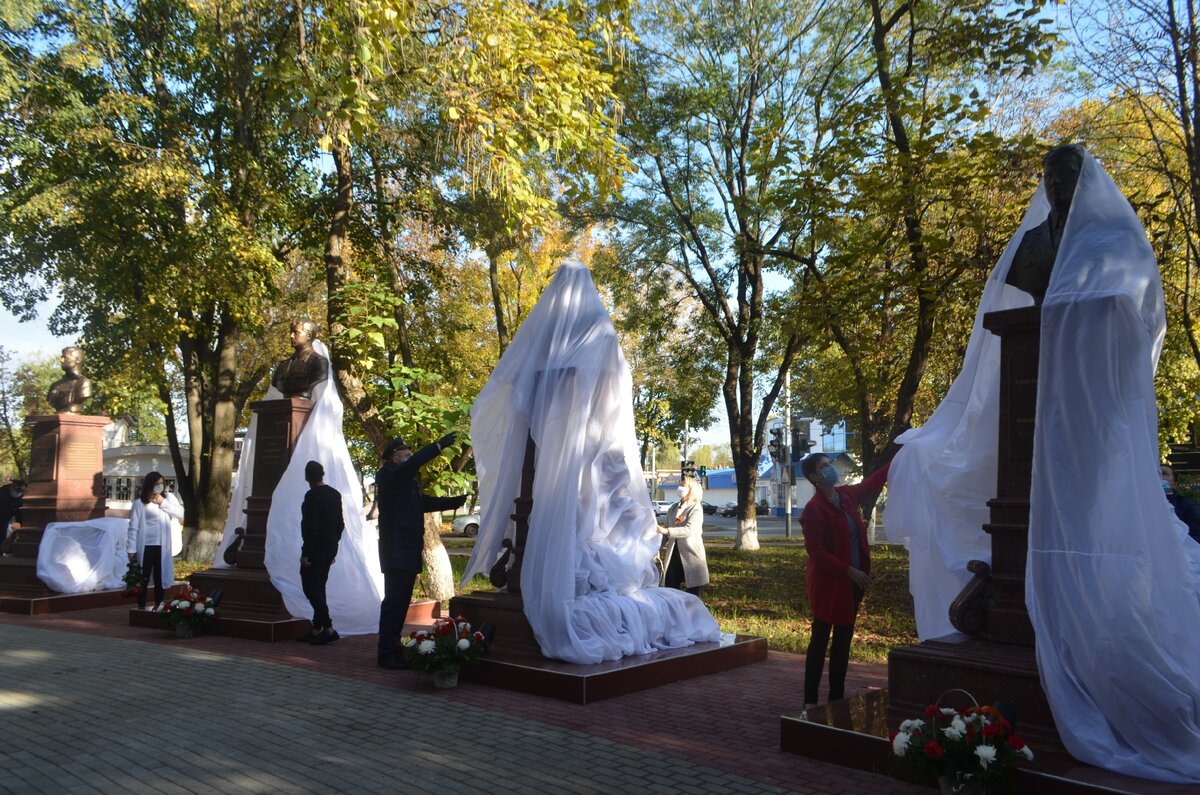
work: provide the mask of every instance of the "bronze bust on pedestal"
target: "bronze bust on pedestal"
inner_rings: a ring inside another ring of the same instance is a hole
[[[313,349],[312,344],[317,334],[317,326],[312,320],[302,319],[291,323],[291,343],[294,349],[293,355],[276,366],[271,379],[271,385],[280,391],[284,397],[298,397],[311,399],[314,388],[328,378],[328,360]]]
[[[52,384],[47,393],[47,399],[52,408],[59,414],[67,413],[79,414],[84,401],[92,396],[92,382],[80,372],[83,361],[83,351],[77,347],[71,346],[63,349],[61,360],[64,376]]]
[[[1045,190],[1052,209],[1043,223],[1026,232],[1019,243],[1004,283],[1033,295],[1036,305],[1042,305],[1084,160],[1084,148],[1077,144],[1066,144],[1051,149],[1043,159]]]

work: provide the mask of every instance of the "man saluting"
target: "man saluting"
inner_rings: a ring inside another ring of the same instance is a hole
[[[381,604],[378,645],[378,665],[390,669],[401,669],[407,667],[397,653],[398,637],[402,631],[417,575],[421,572],[425,513],[456,509],[465,503],[466,495],[441,498],[424,495],[420,490],[419,469],[456,441],[455,433],[451,433],[414,453],[403,438],[396,437],[382,453],[383,464],[376,477],[380,563],[384,575],[385,595]]]

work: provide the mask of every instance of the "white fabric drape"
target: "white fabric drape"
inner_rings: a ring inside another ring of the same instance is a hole
[[[314,406],[297,441],[288,466],[273,493],[268,519],[265,565],[290,614],[310,619],[312,610],[300,584],[299,565],[302,540],[300,528],[302,500],[309,487],[304,478],[304,467],[309,460],[319,461],[325,469],[324,482],[341,493],[345,526],[335,564],[331,567],[327,587],[327,598],[333,626],[342,635],[367,634],[377,631],[383,585],[378,556],[378,537],[373,525],[365,527],[361,516],[362,490],[351,460],[342,427],[343,409],[330,366],[327,379],[314,389]],[[214,565],[223,566],[222,550],[233,540],[233,527],[244,525],[244,504],[252,489],[253,457],[257,416],[252,421],[243,447],[238,477],[222,544]],[[313,348],[328,360],[330,356],[322,341],[313,341]],[[272,386],[265,398],[280,399],[281,393]]]
[[[139,495],[133,501],[128,524],[126,546],[129,552],[136,555],[139,565],[144,565],[144,553],[148,534],[157,533],[160,545],[162,580],[165,588],[171,587],[175,583],[173,559],[177,551],[172,545],[175,539],[171,526],[172,519],[181,521],[184,516],[184,509],[181,503],[173,493],[163,493],[163,501],[161,505],[142,502]]]
[[[632,405],[632,379],[610,319],[586,267],[574,262],[562,265],[513,340],[473,406],[471,435],[483,504],[479,534],[463,582],[489,569],[501,552],[501,540],[515,533],[509,516],[519,489],[527,435],[531,433],[537,447],[532,513],[522,572],[523,607],[545,656],[583,665],[721,638],[718,625],[697,597],[680,590],[659,588],[652,560],[659,546],[655,517],[638,459]]]
[[[1174,516],[1158,482],[1157,414],[1153,375],[1165,330],[1161,284],[1151,248],[1131,206],[1090,154],[1083,167],[1043,307],[1025,600],[1037,635],[1038,668],[1064,744],[1077,759],[1131,775],[1169,781],[1200,782],[1200,573],[1200,550]],[[971,576],[964,568],[971,558],[990,560],[990,542],[982,529],[996,485],[1000,340],[981,328],[983,313],[1032,304],[1029,296],[1003,283],[1023,233],[1044,220],[1050,209],[1040,186],[1024,219],[987,283],[961,373],[927,424],[898,438],[904,445],[891,465],[886,523],[889,538],[904,538],[910,553],[910,582],[922,639],[950,634],[947,607]]]
[[[127,568],[126,535],[128,520],[120,518],[97,518],[78,522],[53,522],[46,525],[39,547],[36,569],[39,579],[49,588],[60,593],[81,593],[122,587],[124,574]]]
[[[919,637],[924,640],[956,633],[948,617],[948,606],[972,577],[966,567],[971,559],[991,561],[991,540],[981,527],[990,519],[986,502],[996,495],[999,391],[1000,339],[981,326],[985,313],[1032,305],[1032,296],[1004,283],[1016,250],[1025,232],[1044,221],[1050,210],[1043,186],[1039,186],[1015,236],[1006,248],[987,281],[974,323],[961,371],[937,409],[923,426],[907,431],[896,440],[904,445],[895,456],[889,474],[888,502],[884,520],[888,540],[904,542],[909,551],[910,579]]]
[[[1085,161],[1043,307],[1032,483],[1026,600],[1037,637],[1038,669],[1065,745],[1076,759],[1134,776],[1172,782],[1200,782],[1200,583],[1195,574],[1200,551],[1166,500],[1160,485],[1154,373],[1166,330],[1162,287],[1152,248],[1133,209],[1105,171],[1089,156]]]

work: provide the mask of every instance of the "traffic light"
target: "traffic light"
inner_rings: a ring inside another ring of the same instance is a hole
[[[770,440],[768,446],[770,456],[772,460],[778,462],[783,460],[783,455],[785,447],[783,440],[783,431],[782,427],[775,427],[770,430]]]
[[[707,468],[704,464],[698,467],[698,474],[701,479],[707,476]]]
[[[797,463],[805,457],[813,446],[815,446],[815,442],[809,438],[810,430],[810,422],[806,420],[795,422],[792,428],[791,463]]]

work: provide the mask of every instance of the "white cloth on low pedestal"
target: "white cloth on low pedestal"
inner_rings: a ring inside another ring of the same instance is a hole
[[[39,578],[47,587],[59,593],[72,594],[119,588],[123,586],[123,578],[128,566],[125,545],[128,523],[127,519],[102,517],[78,522],[52,522],[45,527],[39,547],[36,570]]]

